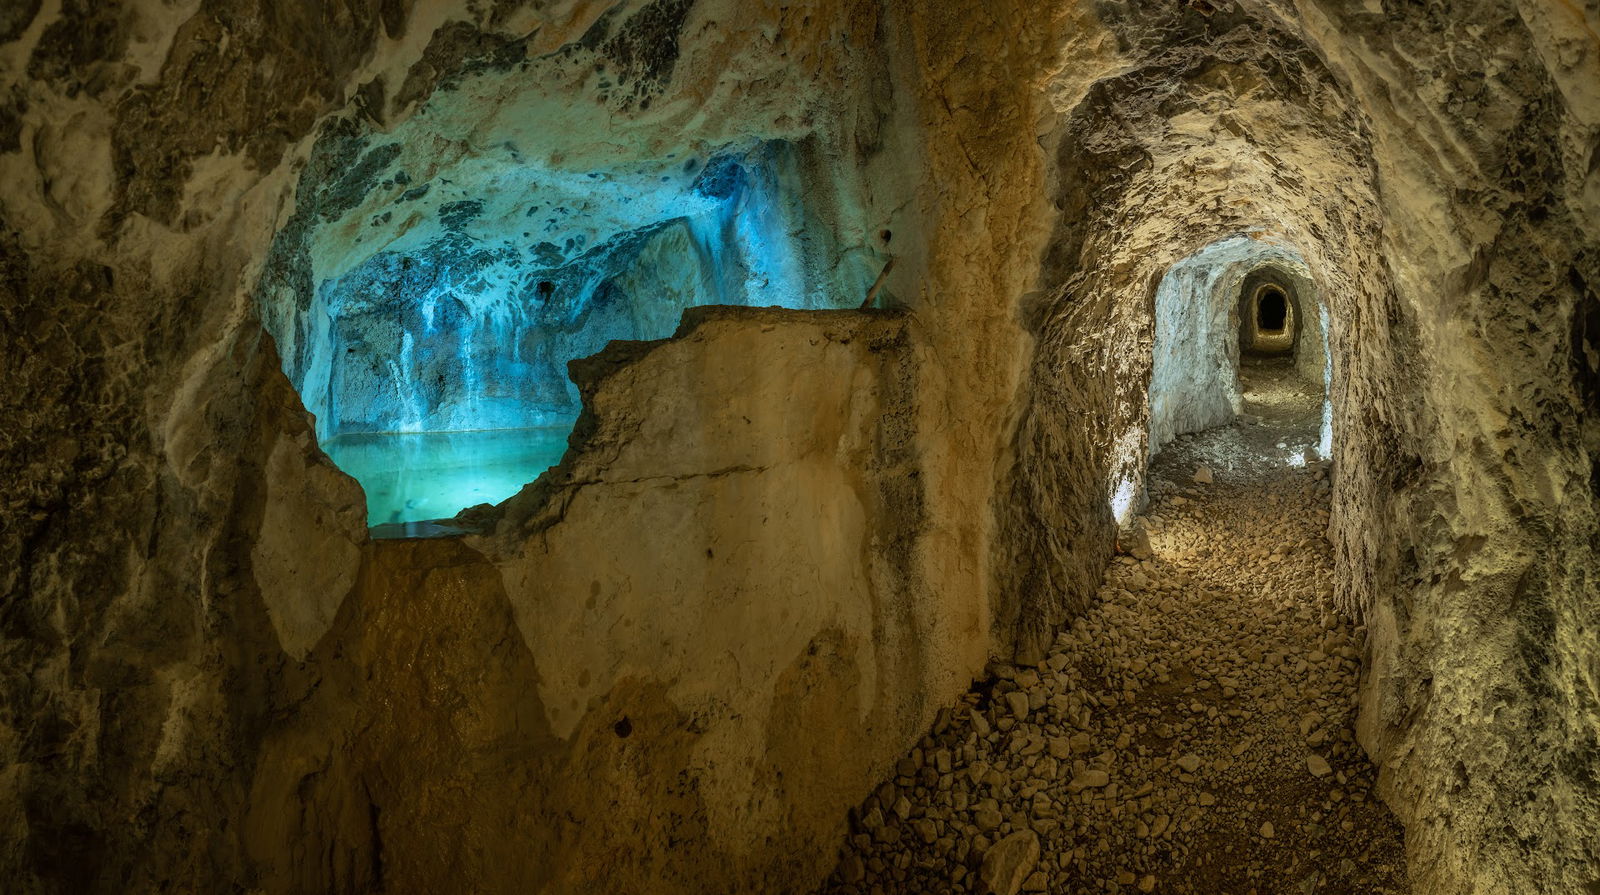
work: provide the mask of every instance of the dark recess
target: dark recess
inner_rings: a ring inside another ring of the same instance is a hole
[[[1257,309],[1257,322],[1259,329],[1265,332],[1281,332],[1285,327],[1287,312],[1286,298],[1282,292],[1275,289],[1268,289],[1259,297]]]

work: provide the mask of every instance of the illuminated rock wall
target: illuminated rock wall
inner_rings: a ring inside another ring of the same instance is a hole
[[[263,317],[285,352],[286,370],[317,420],[320,437],[366,432],[462,431],[571,423],[579,411],[577,390],[567,377],[567,362],[596,353],[610,341],[670,336],[684,308],[707,304],[824,308],[858,306],[876,272],[861,263],[830,266],[838,247],[817,214],[806,209],[799,151],[787,142],[769,142],[710,155],[642,162],[617,170],[563,172],[526,157],[508,140],[453,165],[428,163],[429,179],[407,173],[408,153],[395,136],[355,136],[339,127],[321,137],[298,187],[302,207],[278,236],[260,290]],[[442,139],[415,126],[399,129],[398,138],[436,147]],[[331,193],[344,198],[330,209],[324,197]]]

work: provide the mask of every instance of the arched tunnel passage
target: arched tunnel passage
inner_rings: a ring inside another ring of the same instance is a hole
[[[1252,272],[1240,286],[1238,315],[1240,347],[1244,353],[1262,356],[1292,356],[1299,348],[1301,328],[1306,328],[1315,334],[1321,321],[1302,322],[1300,292],[1283,271],[1269,268]]]
[[[1115,458],[1111,504],[1119,523],[1125,522],[1139,501],[1144,463],[1158,455],[1165,446],[1182,435],[1276,412],[1270,402],[1247,408],[1250,401],[1266,398],[1255,389],[1264,370],[1316,400],[1319,419],[1311,445],[1273,450],[1302,463],[1331,456],[1331,405],[1328,398],[1332,372],[1328,351],[1327,314],[1311,270],[1298,248],[1241,234],[1215,241],[1173,264],[1162,276],[1151,303],[1154,323],[1147,402],[1148,424],[1129,430]],[[1131,447],[1142,440],[1148,447],[1142,454]]]

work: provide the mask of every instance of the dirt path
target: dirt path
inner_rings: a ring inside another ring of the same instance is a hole
[[[1202,895],[1372,895],[1406,892],[1401,827],[1370,791],[1375,772],[1355,742],[1352,728],[1361,631],[1332,609],[1332,559],[1325,538],[1328,492],[1324,465],[1303,460],[1319,438],[1320,403],[1284,365],[1245,363],[1247,416],[1231,426],[1179,439],[1151,468],[1145,539],[1132,537],[1110,567],[1097,604],[1071,626],[1039,667],[995,666],[994,676],[941,715],[936,727],[856,812],[840,863],[824,893],[968,892],[1160,892]],[[1210,468],[1212,482],[1194,482],[1198,465]]]

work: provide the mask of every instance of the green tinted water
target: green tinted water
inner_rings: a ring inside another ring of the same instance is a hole
[[[568,426],[460,432],[340,435],[322,446],[339,468],[359,481],[366,493],[369,526],[448,518],[469,507],[484,503],[500,503],[561,460],[572,427]]]

